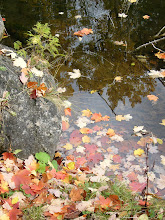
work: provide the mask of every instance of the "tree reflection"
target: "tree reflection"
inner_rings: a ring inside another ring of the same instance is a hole
[[[83,76],[76,80],[76,85],[80,91],[86,91],[97,90],[102,97],[105,91],[108,98],[107,102],[113,110],[117,107],[119,101],[125,102],[127,97],[133,107],[143,99],[141,98],[154,91],[156,81],[148,78],[146,71],[151,68],[149,62],[142,64],[136,59],[131,54],[136,44],[144,43],[144,38],[147,39],[153,31],[152,22],[147,23],[142,19],[143,7],[146,9],[152,3],[151,13],[155,12],[154,17],[156,21],[156,12],[161,9],[156,6],[153,10],[153,5],[162,0],[156,2],[153,0],[141,1],[140,3],[131,5],[122,0],[60,0],[13,0],[2,0],[3,4],[2,11],[9,21],[8,27],[8,31],[15,39],[20,40],[24,37],[23,33],[27,32],[38,20],[43,23],[48,22],[51,26],[53,34],[60,33],[60,40],[63,49],[72,54],[67,61],[67,65],[63,66],[60,70],[57,75],[53,72],[61,83],[67,87],[70,95],[77,89],[73,80],[68,77],[67,72],[79,68]],[[73,36],[73,32],[83,29],[84,27],[93,29],[94,34],[84,37],[80,42],[77,36]],[[123,46],[115,45],[113,41],[122,41],[127,45]],[[127,13],[128,18],[119,18],[117,13]],[[123,77],[122,82],[117,82],[113,79],[117,76]],[[81,19],[75,19],[74,15],[81,15]],[[64,15],[59,15],[59,11],[63,11]],[[161,21],[157,26],[162,26]],[[150,29],[150,34],[146,31]]]

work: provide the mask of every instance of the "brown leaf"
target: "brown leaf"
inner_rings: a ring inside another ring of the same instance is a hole
[[[78,188],[72,188],[72,189],[69,196],[70,196],[72,202],[73,201],[79,201],[83,200],[84,196],[82,195],[86,192],[82,189]]]

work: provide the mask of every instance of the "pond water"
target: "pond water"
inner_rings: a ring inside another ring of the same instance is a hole
[[[93,112],[100,113],[111,117],[111,124],[115,129],[127,133],[127,139],[132,137],[133,130],[134,126],[144,126],[145,129],[165,141],[165,127],[160,124],[165,117],[164,111],[165,107],[165,103],[164,99],[165,91],[164,85],[162,79],[152,79],[147,75],[150,70],[156,70],[165,69],[165,63],[154,55],[159,51],[151,45],[144,47],[139,50],[134,49],[147,42],[158,39],[154,37],[164,25],[165,15],[164,11],[165,5],[165,0],[140,0],[136,3],[132,4],[126,1],[118,0],[13,0],[1,0],[0,7],[2,16],[6,18],[6,28],[11,37],[3,40],[3,43],[12,46],[14,41],[19,40],[25,42],[26,35],[24,33],[31,29],[38,21],[50,24],[53,34],[58,34],[62,47],[61,49],[66,51],[68,55],[65,64],[57,68],[57,65],[52,72],[63,86],[67,88],[67,92],[68,100],[72,102],[72,109],[77,115],[84,109],[89,109]],[[81,40],[76,36],[72,35],[77,31],[83,29],[84,27],[93,29],[93,34],[83,36]],[[69,77],[67,72],[72,72],[75,69],[79,69],[83,77],[74,80]],[[129,121],[116,121],[115,116],[130,114],[133,118]],[[159,97],[158,101],[154,103],[148,100],[147,95],[154,94]],[[161,41],[154,45],[163,50],[165,47],[165,41]],[[125,19],[118,16],[119,12],[128,15]],[[116,76],[122,76],[122,81],[118,82],[114,80]],[[165,154],[164,143],[161,147],[160,155]],[[115,41],[119,42],[123,41],[124,45],[116,45]],[[149,15],[150,19],[144,19],[143,15]],[[97,91],[91,95],[92,89]],[[75,18],[78,14],[80,18]]]

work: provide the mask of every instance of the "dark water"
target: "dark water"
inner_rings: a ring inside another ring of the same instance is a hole
[[[164,11],[165,5],[165,0],[141,0],[136,4],[129,4],[127,1],[115,0],[19,0],[1,0],[0,7],[2,16],[6,18],[6,28],[11,37],[3,40],[3,43],[13,47],[14,40],[19,40],[25,42],[26,37],[25,33],[29,30],[39,21],[43,23],[49,23],[53,34],[59,34],[62,47],[68,54],[68,58],[65,64],[59,69],[55,68],[52,72],[63,86],[67,87],[67,93],[74,105],[75,111],[80,111],[87,108],[94,112],[98,112],[111,116],[112,122],[117,126],[122,126],[131,131],[134,126],[144,125],[146,129],[152,132],[160,138],[164,138],[165,127],[159,124],[165,117],[164,111],[165,105],[164,98],[165,92],[165,88],[159,79],[153,79],[149,78],[147,72],[152,69],[158,70],[165,68],[163,60],[159,60],[153,55],[158,51],[151,46],[144,47],[140,50],[134,51],[138,46],[155,39],[154,37],[164,25],[165,15]],[[93,34],[83,37],[81,42],[77,37],[72,35],[74,32],[80,30],[85,27],[92,28]],[[115,120],[115,115],[131,114],[134,118],[129,122],[119,122]],[[67,72],[79,68],[83,76],[75,80],[70,79]],[[150,94],[158,95],[159,99],[155,105],[145,97]],[[128,46],[119,46],[114,44],[114,41],[124,41]],[[155,45],[161,49],[165,48],[165,41],[161,41]],[[114,79],[117,75],[123,77],[122,82],[115,82]],[[117,13],[124,13],[129,16],[126,18],[119,18]],[[145,59],[139,60],[136,55],[143,55]],[[151,17],[147,20],[142,17],[147,14]],[[91,95],[90,90],[97,90],[97,92]],[[78,19],[74,18],[77,14],[82,16]],[[59,12],[65,12],[60,15]]]

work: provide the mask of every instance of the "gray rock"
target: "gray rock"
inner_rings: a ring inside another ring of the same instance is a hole
[[[2,39],[5,29],[4,23],[0,14],[0,41]]]
[[[52,157],[54,155],[61,131],[61,116],[56,106],[50,101],[44,98],[31,99],[28,94],[26,88],[23,89],[23,84],[20,82],[19,77],[21,73],[21,68],[14,67],[10,58],[2,55],[0,55],[0,66],[4,66],[6,70],[0,70],[0,97],[1,99],[4,91],[8,91],[10,95],[9,99],[10,111],[14,111],[17,115],[13,116],[9,113],[7,109],[1,109],[2,114],[3,126],[1,126],[1,135],[0,139],[1,151],[9,149],[10,146],[12,150],[19,149],[23,150],[17,155],[23,159],[27,158],[28,156],[37,152],[45,151]],[[51,86],[55,85],[54,78],[49,73],[44,73],[44,76],[40,82],[44,82],[47,86]],[[38,77],[34,77],[31,81],[38,81]],[[2,146],[1,142],[5,139],[5,142]]]

